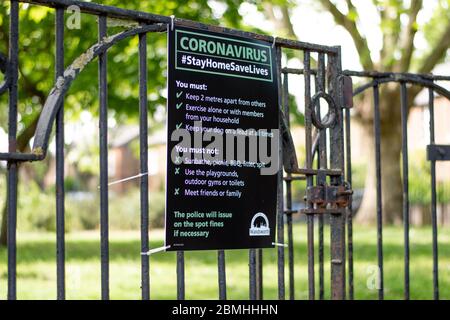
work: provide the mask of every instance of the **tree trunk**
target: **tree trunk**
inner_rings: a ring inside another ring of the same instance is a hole
[[[25,152],[29,150],[28,146],[31,139],[34,135],[39,117],[37,114],[31,122],[17,138],[17,152]],[[0,233],[0,246],[7,246],[7,198],[5,201],[2,211],[2,219]],[[17,175],[19,176],[21,165],[17,165]],[[5,191],[5,199],[7,194]]]
[[[5,246],[7,245],[7,204],[5,203],[2,210],[2,219],[0,233],[0,245]]]
[[[400,106],[399,93],[398,88],[387,88],[380,92],[380,129],[381,133],[380,140],[381,176],[382,198],[382,209],[383,223],[388,224],[397,224],[401,222],[402,218],[402,207],[403,195],[401,173],[401,155],[402,139]],[[377,216],[377,192],[375,146],[375,139],[373,125],[373,105],[372,100],[373,95],[372,91],[368,91],[365,95],[363,102],[365,111],[359,113],[363,116],[358,118],[362,128],[364,145],[366,146],[365,154],[367,155],[366,164],[367,163],[365,188],[362,203],[356,217],[356,221],[363,224],[375,224]]]

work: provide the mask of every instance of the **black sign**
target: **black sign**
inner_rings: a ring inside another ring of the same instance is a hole
[[[168,154],[166,196],[166,245],[169,251],[216,249],[261,248],[274,246],[275,234],[279,140],[277,131],[279,124],[278,90],[275,55],[271,43],[226,34],[181,27],[176,27],[169,31],[168,118]]]

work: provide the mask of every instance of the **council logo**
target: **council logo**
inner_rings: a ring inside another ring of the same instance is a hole
[[[270,235],[270,231],[268,218],[267,217],[264,213],[260,212],[254,215],[251,221],[249,232],[250,237],[251,236],[266,236]]]

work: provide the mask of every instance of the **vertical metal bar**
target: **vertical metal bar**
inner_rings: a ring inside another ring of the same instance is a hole
[[[340,182],[343,186],[345,183],[346,172],[345,161],[344,138],[344,116],[343,112],[344,102],[344,91],[342,86],[340,85],[339,80],[342,76],[341,53],[341,49],[342,48],[338,47],[338,52],[335,58],[336,60],[336,73],[334,77],[334,85],[336,89],[335,96],[339,104],[338,111],[338,115],[337,119],[339,120],[338,125],[339,126],[336,130],[339,134],[339,138],[338,142],[340,152],[337,160],[338,166],[342,171],[343,173],[340,179]],[[342,257],[342,288],[342,299],[346,299],[346,226],[348,207],[347,207],[341,218],[340,225],[342,229],[342,241],[341,245],[342,247],[341,251]],[[333,85],[330,90],[332,91]]]
[[[256,300],[257,298],[257,290],[256,285],[257,287],[256,270],[256,249],[249,249],[249,299],[252,300]]]
[[[379,98],[379,88],[378,84],[373,87],[374,111],[374,121],[373,126],[375,141],[375,153],[376,175],[376,200],[377,232],[377,246],[378,268],[378,296],[379,300],[384,300],[384,281],[383,258],[383,227],[382,204],[381,158],[381,145],[380,141],[381,137],[380,130],[380,121]]]
[[[349,297],[350,301],[354,299],[354,272],[353,249],[353,214],[352,201],[351,201],[348,208],[347,221],[347,227],[348,231],[347,236],[348,263],[348,275]],[[352,186],[352,174],[351,151],[351,122],[350,109],[346,107],[345,112],[345,132],[346,144],[345,142],[346,150],[346,179],[350,186]]]
[[[19,29],[19,5],[18,1],[12,0],[10,11],[10,31],[9,50],[10,74],[9,103],[8,128],[9,152],[16,152],[17,116],[18,86],[18,51]],[[7,238],[8,272],[8,300],[14,300],[17,298],[16,293],[16,270],[17,266],[16,253],[16,237],[17,215],[17,176],[18,164],[15,162],[8,162],[7,197]]]
[[[319,224],[318,229],[319,250],[318,254],[319,264],[319,299],[322,300],[324,299],[324,216],[319,214],[318,220]],[[319,169],[327,169],[327,150],[326,129],[320,131],[320,135],[318,149],[318,165]],[[319,53],[318,58],[318,72],[316,78],[316,91],[320,91],[325,92],[325,58],[323,53]],[[323,176],[316,177],[318,185],[324,185],[326,181]],[[320,102],[318,107],[316,108],[320,118]]]
[[[226,300],[227,298],[226,285],[226,268],[225,255],[225,251],[223,250],[219,250],[218,253],[218,275],[219,295],[219,299],[222,300]]]
[[[184,252],[182,251],[177,251],[177,299],[180,300],[184,300],[185,298],[185,271]]]
[[[263,250],[261,249],[257,249],[256,252],[256,273],[257,279],[256,294],[257,300],[263,300]]]
[[[312,214],[308,214],[307,217],[307,230],[308,252],[308,271],[309,293],[309,299],[311,300],[315,300],[315,285],[314,280],[315,282],[314,259],[314,217]]]
[[[433,261],[433,297],[435,300],[439,300],[439,285],[438,262],[438,231],[437,222],[436,205],[437,201],[436,186],[436,164],[435,160],[431,160],[431,199],[431,208],[432,230],[432,239]],[[435,135],[434,112],[434,92],[432,88],[428,88],[429,96],[429,105],[430,121],[429,125],[430,131],[430,144],[435,144]]]
[[[279,167],[277,176],[278,180],[277,189],[277,240],[278,244],[284,244],[284,223],[283,178],[283,162],[282,158],[283,156],[282,147],[283,147],[281,134],[279,140]],[[285,250],[284,246],[277,246],[278,260],[278,300],[285,300]],[[276,46],[277,76],[278,92],[282,93],[281,72],[282,47]],[[279,113],[283,112],[282,103],[282,96],[278,94],[278,104],[280,107]],[[279,127],[281,130],[281,116],[279,122]]]
[[[100,136],[100,215],[101,249],[101,293],[102,299],[106,300],[109,299],[109,243],[108,212],[108,150],[107,123],[108,119],[107,112],[108,99],[107,76],[107,54],[106,52],[99,55],[99,90],[100,112],[99,120]],[[103,15],[99,16],[98,29],[99,41],[102,41],[103,38],[107,36],[107,17]]]
[[[319,271],[319,300],[324,300],[324,292],[325,294],[324,287],[324,214],[323,216],[322,214],[318,216],[318,244],[319,248],[318,249]]]
[[[140,127],[139,131],[140,145],[140,173],[148,173],[148,130],[147,87],[147,34],[139,34],[139,109]],[[148,175],[142,175],[140,182],[140,190],[141,232],[141,252],[147,252],[149,249],[149,204]],[[149,263],[149,255],[141,255],[141,295],[143,300],[150,300],[150,286]]]
[[[311,116],[311,83],[310,76],[311,72],[310,67],[310,51],[304,51],[304,64],[305,106],[305,137],[306,159],[306,169],[312,169],[312,142],[311,127],[312,123]],[[307,214],[307,235],[308,257],[308,282],[309,300],[315,300],[315,282],[314,259],[314,216],[311,214]],[[307,187],[313,186],[313,177],[309,174],[306,178],[307,183]],[[313,208],[311,202],[307,201],[306,206],[308,210]]]
[[[410,260],[409,233],[409,181],[408,158],[407,124],[408,116],[407,107],[408,109],[407,100],[407,90],[405,82],[401,82],[401,111],[402,133],[402,149],[403,183],[403,212],[404,234],[404,298],[409,301],[410,295],[410,266],[409,268]]]
[[[331,169],[341,169],[344,173],[344,161],[342,108],[342,93],[338,85],[338,77],[340,73],[340,48],[339,54],[333,55],[328,55],[329,78],[328,85],[328,91],[335,101],[338,107],[336,111],[336,118],[335,122],[330,129],[330,163]],[[345,299],[345,215],[337,211],[331,215],[330,220],[331,238],[330,242],[331,256],[331,298],[334,300],[341,300]],[[343,185],[344,176],[332,179],[331,184],[336,185]]]
[[[295,300],[295,285],[294,262],[294,254],[293,231],[293,223],[291,209],[292,211],[292,193],[291,189],[292,181],[288,181],[286,182],[288,190],[286,194],[287,202],[290,202],[290,205],[287,205],[287,209],[289,212],[286,217],[287,222],[288,250],[288,257],[289,279],[289,300]]]
[[[293,237],[292,212],[292,176],[289,172],[286,175],[286,208],[288,213],[286,217],[287,223],[288,249],[288,259],[289,281],[289,299],[294,301],[295,297],[294,264],[294,250]],[[290,118],[289,97],[289,93],[288,74],[285,72],[283,82],[283,92],[284,114],[287,124],[287,125],[290,130]]]
[[[56,117],[56,128],[55,132],[56,140],[56,176],[56,229],[57,243],[56,247],[57,261],[57,300],[65,300],[65,207],[64,200],[65,196],[64,181],[64,102],[62,102]],[[57,8],[56,11],[55,28],[56,36],[55,74],[55,83],[58,77],[63,76],[64,70],[64,8]]]

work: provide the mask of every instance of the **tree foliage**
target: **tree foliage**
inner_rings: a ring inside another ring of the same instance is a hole
[[[24,130],[33,123],[39,114],[43,103],[54,82],[54,65],[55,37],[54,24],[55,14],[53,9],[35,5],[21,4],[20,17],[20,62],[19,97],[20,129]],[[134,121],[138,112],[138,59],[137,36],[118,43],[109,51],[108,68],[109,105],[111,116],[122,122]],[[220,14],[212,11],[208,0],[194,1],[143,1],[135,0],[129,1],[110,0],[101,2],[102,4],[164,15],[173,15],[177,17],[199,21],[211,24],[222,24],[226,26],[241,27],[238,10],[239,2],[229,0],[221,2],[225,10]],[[148,34],[148,93],[150,114],[154,113],[158,106],[163,106],[165,101],[166,71],[166,34]],[[67,97],[65,105],[66,109],[65,116],[70,119],[78,117],[81,111],[87,110],[96,115],[98,108],[97,67],[96,63],[91,63],[73,84]],[[96,18],[86,14],[81,14],[81,29],[65,29],[65,63],[66,67],[77,57],[97,41],[97,25]],[[4,1],[0,6],[0,53],[6,54],[8,49],[9,11],[9,1]],[[109,34],[123,31],[123,27],[116,27],[117,21],[110,20]],[[0,126],[6,127],[6,108],[2,108]],[[65,13],[66,20],[70,18],[70,13]],[[2,103],[5,107],[6,99],[3,98]]]
[[[55,10],[43,6],[20,3],[20,16],[19,58],[19,91],[17,151],[26,152],[33,136],[42,107],[54,83],[55,53]],[[134,37],[122,41],[108,51],[108,102],[110,124],[136,122],[139,108],[138,97],[139,93],[138,76],[138,38]],[[188,19],[210,24],[221,25],[238,28],[243,28],[238,10],[240,5],[240,1],[228,0],[221,1],[195,0],[178,1],[174,0],[152,1],[129,0],[125,2],[118,0],[104,0],[102,4],[168,16],[174,15],[178,18]],[[148,34],[148,108],[151,120],[156,111],[164,107],[165,103],[167,42],[165,34]],[[72,85],[65,99],[65,119],[77,121],[84,110],[88,111],[95,117],[98,112],[98,72],[97,65],[94,61],[87,66]],[[79,28],[65,28],[65,67],[69,66],[77,57],[98,41],[97,17],[82,13]],[[3,70],[9,46],[9,19],[10,1],[1,1],[0,6],[0,70]],[[8,106],[6,93],[0,97],[0,125],[6,132]],[[129,24],[108,18],[108,33],[113,34],[128,28]],[[4,218],[1,232],[3,243],[6,229]],[[211,5],[218,5],[223,9],[215,12]],[[70,19],[73,12],[65,12],[65,20]],[[245,28],[251,32],[255,28]],[[0,74],[1,82],[4,74]]]
[[[345,29],[351,37],[359,56],[360,63],[364,70],[429,73],[433,70],[434,66],[445,58],[450,44],[450,0],[412,0],[408,1],[398,0],[366,0],[362,1],[348,0],[322,0],[311,2],[289,1],[254,1],[276,28],[277,33],[298,38],[292,26],[291,15],[292,9],[297,6],[301,9],[303,5],[316,6],[318,11],[324,10],[333,17],[335,23]],[[370,51],[369,36],[362,31],[361,8],[377,15],[378,24],[370,27],[380,30],[377,36],[381,34],[381,52]],[[426,50],[417,50],[415,43],[419,35],[426,43]]]
[[[300,11],[303,5],[315,6],[333,18],[336,25],[346,30],[352,40],[359,57],[360,64],[364,70],[374,70],[379,71],[429,73],[447,57],[450,44],[450,0],[444,0],[366,0],[362,1],[350,0],[321,0],[301,2],[279,1],[275,3],[264,1],[258,1],[260,9],[272,23],[277,32],[297,38],[291,19],[293,6],[298,4]],[[402,141],[401,122],[399,85],[383,85],[380,89],[380,102],[381,159],[382,202],[383,221],[389,223],[400,221],[402,216],[402,202],[403,198],[400,161]],[[373,119],[372,93],[368,91],[359,97],[355,104],[353,115],[360,125],[366,150],[368,168],[363,202],[357,217],[360,222],[369,223],[374,221],[376,212],[375,177]],[[422,87],[418,86],[408,86],[408,98],[410,108]],[[369,12],[377,23],[368,26],[362,17]],[[374,50],[374,42],[380,50]],[[366,34],[367,29],[371,32]]]

